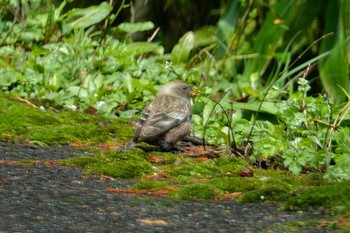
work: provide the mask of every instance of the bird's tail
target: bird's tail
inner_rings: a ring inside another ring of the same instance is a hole
[[[132,149],[136,146],[136,143],[132,140],[128,142],[124,145],[124,146],[119,149],[118,152],[122,152]]]

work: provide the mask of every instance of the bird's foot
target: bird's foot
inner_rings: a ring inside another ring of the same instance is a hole
[[[186,150],[183,147],[179,146],[163,141],[159,141],[158,144],[162,150],[162,151],[167,152],[173,151],[174,152],[182,152]]]
[[[186,135],[188,136],[186,136],[180,141],[191,145],[208,145],[208,143],[204,141],[205,140],[199,138],[195,136]]]

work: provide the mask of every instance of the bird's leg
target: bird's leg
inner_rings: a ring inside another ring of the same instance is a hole
[[[131,140],[118,150],[117,152],[124,152],[128,150],[133,149],[136,145],[137,144],[133,141],[135,140]]]
[[[208,145],[208,143],[204,141],[205,140],[199,138],[195,136],[192,136],[188,135],[184,137],[181,141],[187,143],[189,143],[193,145]]]
[[[161,140],[157,142],[160,147],[161,147],[162,151],[168,152],[171,151],[184,151],[184,149],[182,147],[174,145],[174,144],[167,142],[163,140]]]

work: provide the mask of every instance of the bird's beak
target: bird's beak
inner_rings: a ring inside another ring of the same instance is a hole
[[[199,91],[198,91],[194,89],[192,89],[191,93],[191,97],[195,97],[199,95],[200,94]]]

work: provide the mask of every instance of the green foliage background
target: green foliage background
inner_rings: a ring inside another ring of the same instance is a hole
[[[119,3],[104,1],[78,8],[74,6],[75,1],[13,1],[1,0],[0,5],[0,87],[2,91],[9,92],[24,98],[38,98],[51,101],[68,108],[82,111],[92,107],[102,114],[110,117],[137,118],[145,104],[152,99],[160,85],[174,79],[183,79],[194,85],[204,95],[194,99],[193,133],[200,137],[205,136],[210,143],[229,149],[229,154],[245,149],[246,142],[252,142],[254,149],[251,153],[239,152],[245,159],[251,161],[265,161],[274,167],[294,172],[323,171],[328,179],[350,180],[349,104],[350,18],[350,0],[298,0],[264,1],[242,0],[223,1],[219,7],[209,11],[217,20],[206,25],[195,19],[193,23],[200,26],[188,28],[187,32],[178,36],[178,42],[168,52],[164,28],[158,27],[162,22],[146,20],[135,23],[138,8],[126,0]],[[180,16],[185,14],[187,10],[196,11],[196,3],[182,0],[179,6],[173,1],[165,1],[163,11],[175,8]],[[135,34],[148,33],[149,37],[139,41],[133,40]],[[221,107],[208,100],[205,95],[221,102]]]

